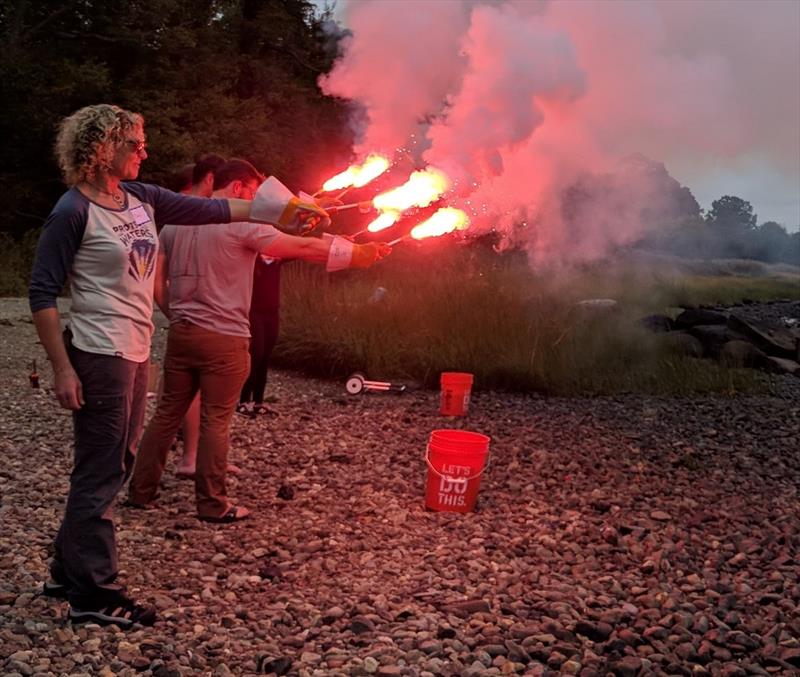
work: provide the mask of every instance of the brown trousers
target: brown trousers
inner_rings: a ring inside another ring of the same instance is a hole
[[[164,365],[164,389],[156,410],[146,429],[138,451],[129,493],[131,502],[145,504],[155,500],[171,443],[198,389],[201,394],[201,422],[195,484],[198,515],[204,516],[222,516],[230,507],[226,490],[226,475],[230,423],[243,384],[249,372],[249,339],[224,335],[207,330],[185,321],[179,321],[170,326]]]

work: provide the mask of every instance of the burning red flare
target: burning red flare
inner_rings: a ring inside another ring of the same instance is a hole
[[[413,172],[406,183],[396,188],[376,196],[373,200],[373,204],[377,209],[402,211],[414,207],[424,207],[429,205],[441,196],[450,186],[449,178],[441,171],[433,167],[429,167],[424,170]]]
[[[400,218],[400,212],[393,210],[388,210],[383,212],[373,221],[366,227],[369,232],[378,232],[391,226]]]
[[[380,175],[387,170],[390,164],[386,157],[378,155],[369,155],[362,165],[355,164],[350,166],[343,172],[331,178],[324,183],[322,189],[325,192],[337,190],[350,187],[357,188],[362,187]]]
[[[440,236],[458,230],[464,230],[469,224],[469,219],[466,213],[456,208],[446,207],[438,210],[428,219],[414,227],[410,233],[410,237],[417,240],[426,238]]]

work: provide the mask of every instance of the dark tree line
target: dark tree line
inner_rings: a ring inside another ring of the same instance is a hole
[[[662,249],[675,253],[707,258],[739,258],[752,259],[774,263],[789,263],[800,266],[800,232],[789,233],[783,226],[773,221],[764,222],[759,225],[751,203],[739,197],[726,195],[712,202],[711,209],[703,215],[699,214],[671,225],[668,229],[669,240],[661,239]]]
[[[324,176],[347,160],[351,144],[344,103],[322,95],[316,84],[318,75],[329,70],[337,54],[338,40],[322,29],[333,24],[308,0],[130,0],[121,3],[96,0],[0,0],[0,139],[0,208],[5,217],[2,229],[17,236],[40,225],[63,189],[52,151],[57,121],[82,106],[102,102],[115,103],[144,114],[151,151],[142,171],[142,180],[163,182],[171,171],[206,152],[246,158],[264,172],[278,174],[291,188],[313,190]]]
[[[599,221],[606,232],[622,227],[625,222],[637,222],[644,236],[634,242],[636,246],[671,254],[693,258],[744,258],[776,263],[800,264],[800,232],[789,233],[783,226],[773,221],[759,224],[750,202],[735,196],[723,196],[713,202],[709,211],[705,213],[689,189],[670,176],[663,164],[636,155],[624,159],[614,172],[583,177],[568,188],[562,197],[562,207],[565,221],[577,240],[592,220]]]

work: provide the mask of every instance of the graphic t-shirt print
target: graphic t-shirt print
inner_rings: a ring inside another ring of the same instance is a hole
[[[115,226],[114,230],[127,252],[129,264],[128,272],[136,281],[142,281],[151,277],[155,268],[157,247],[154,233],[150,227],[151,221],[144,207],[139,205],[131,208],[129,212],[133,218],[133,222]]]

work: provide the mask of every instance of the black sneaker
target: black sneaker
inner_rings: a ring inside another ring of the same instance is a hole
[[[42,595],[47,598],[63,600],[67,598],[72,585],[65,573],[63,564],[57,559],[53,559],[50,565],[50,575],[48,580],[43,584]]]
[[[102,625],[114,624],[123,629],[129,629],[136,623],[146,626],[152,626],[156,619],[156,607],[139,605],[124,594],[120,594],[101,608],[89,609],[80,609],[70,604],[69,619],[76,624],[88,622],[92,622]]]
[[[43,585],[42,596],[54,599],[61,599],[63,600],[67,599],[70,588],[68,584],[58,582],[54,580],[48,580]]]

